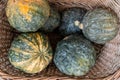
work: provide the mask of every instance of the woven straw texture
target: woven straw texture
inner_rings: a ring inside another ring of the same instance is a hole
[[[6,79],[21,80],[49,80],[47,79],[52,80],[60,79],[69,80],[77,79],[80,80],[90,80],[88,79],[94,80],[92,79],[99,80],[118,80],[118,79],[120,76],[120,69],[119,71],[120,65],[120,30],[117,36],[111,41],[107,43],[103,46],[99,45],[95,45],[96,48],[98,52],[98,56],[97,59],[96,64],[90,71],[86,76],[80,77],[67,76],[63,74],[57,69],[53,63],[50,64],[46,69],[39,73],[35,74],[27,74],[18,70],[19,69],[15,69],[9,62],[7,55],[8,49],[9,51],[10,44],[15,36],[17,36],[19,33],[12,28],[9,24],[6,17],[5,13],[5,9],[7,1],[8,0],[0,0],[0,75],[1,77]],[[49,0],[50,4],[54,6],[59,10],[63,10],[67,8],[74,7],[81,7],[85,8],[89,10],[98,7],[105,7],[110,8],[118,15],[119,21],[120,19],[120,0]],[[62,39],[62,37],[54,33],[50,33],[52,34],[48,34],[49,37],[53,46],[54,49],[55,47],[57,42]]]

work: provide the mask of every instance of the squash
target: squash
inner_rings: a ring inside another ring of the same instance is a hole
[[[76,33],[81,33],[81,31],[79,27],[78,23],[81,23],[85,14],[87,11],[86,9],[80,8],[72,8],[65,10],[62,14],[61,27],[60,25],[59,32],[62,33],[60,34],[64,36]]]
[[[52,49],[48,40],[47,36],[43,35],[45,34],[39,33],[24,33],[20,35],[17,38],[16,37],[12,43],[8,53],[8,56],[10,61],[13,66],[27,73],[36,73],[41,71],[47,67],[50,62],[51,62],[53,53],[52,54]]]
[[[96,52],[93,46],[90,42],[91,41],[86,40],[84,37],[77,35],[71,35],[66,37],[62,40],[63,41],[58,42],[56,50],[54,57],[54,62],[57,68],[63,73],[67,75],[80,76],[84,75],[94,66],[96,58]]]
[[[97,9],[92,10],[90,11],[85,15],[82,23],[83,23],[83,28],[81,25],[81,27],[83,31],[84,36],[90,40],[96,43],[100,44],[104,44],[109,41],[113,39],[117,34],[119,29],[118,26],[118,19],[115,13],[112,11],[108,9],[97,8]]]
[[[44,25],[44,27],[40,27],[42,28],[39,30],[46,32],[51,32],[59,26],[60,22],[60,14],[57,12],[59,11],[57,11],[53,8],[51,7],[50,11],[50,15],[48,19]]]
[[[8,20],[11,26],[15,28],[17,30],[21,32],[34,32],[38,30],[39,28],[43,27],[44,24],[47,20],[49,16],[50,12],[50,7],[47,1],[45,0],[8,0],[7,6],[6,9],[6,14],[8,18]]]

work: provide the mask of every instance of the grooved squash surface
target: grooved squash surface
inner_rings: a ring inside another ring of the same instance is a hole
[[[9,0],[7,4],[6,12],[8,19],[8,20],[12,27],[13,27],[19,31],[24,32],[32,32],[36,31],[40,28],[43,27],[44,24],[48,18],[50,14],[50,9],[49,5],[46,0]]]
[[[11,45],[9,52],[9,59],[10,61],[15,67],[24,71],[27,73],[36,73],[41,71],[48,66],[48,65],[51,61],[52,57],[52,49],[49,42],[47,37],[44,35],[40,33],[24,33],[20,35],[16,38],[14,40]]]

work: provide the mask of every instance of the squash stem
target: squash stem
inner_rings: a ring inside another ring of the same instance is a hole
[[[75,26],[79,27],[82,31],[83,27],[83,24],[79,21],[77,20],[74,22]]]

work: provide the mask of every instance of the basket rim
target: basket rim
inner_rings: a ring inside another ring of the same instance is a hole
[[[4,73],[0,70],[0,75],[2,75],[2,78],[9,79],[22,80],[20,79],[29,80],[27,79],[32,80],[39,80],[37,79],[48,80],[46,79],[50,80],[54,80],[52,79],[57,80],[57,79],[60,80],[58,79],[62,80],[60,79],[65,80],[67,79],[68,80],[70,79],[71,80],[76,80],[76,78],[70,78],[69,76],[65,77],[53,76],[49,77],[51,76],[47,77],[33,77],[35,78],[31,77],[21,77],[17,76],[17,77]],[[119,70],[112,74],[106,77],[102,78],[98,78],[94,79],[94,80],[116,80],[120,78],[120,68]],[[90,78],[86,79],[88,78],[84,79],[79,79],[82,80],[93,80],[93,79],[88,79]],[[1,74],[1,72],[2,72],[2,73]]]

